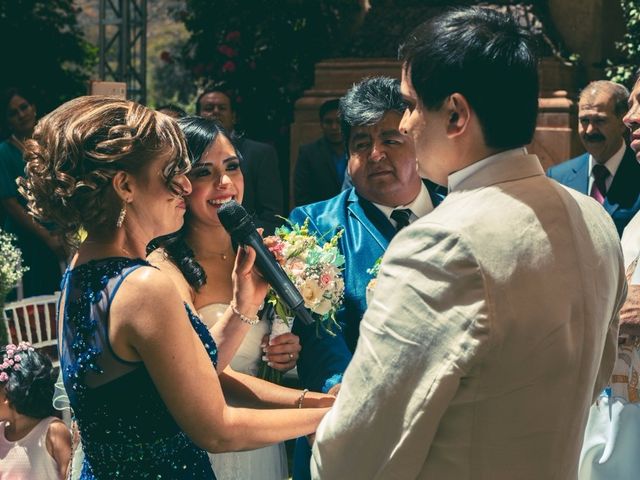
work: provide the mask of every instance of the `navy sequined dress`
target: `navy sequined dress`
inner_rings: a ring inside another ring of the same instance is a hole
[[[215,479],[207,453],[196,446],[180,429],[167,409],[142,362],[129,362],[119,358],[111,348],[108,338],[109,307],[122,281],[137,268],[150,265],[145,260],[113,257],[86,263],[66,272],[63,282],[64,308],[64,323],[59,346],[64,383],[81,435],[85,459],[82,466],[81,479]],[[218,348],[202,321],[185,305],[187,314],[215,366]]]

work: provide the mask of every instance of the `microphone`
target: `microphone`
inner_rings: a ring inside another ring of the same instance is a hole
[[[232,200],[222,205],[218,210],[218,217],[223,226],[236,244],[252,246],[256,253],[255,263],[259,271],[284,302],[304,324],[309,325],[314,323],[314,319],[304,305],[304,301],[299,291],[291,281],[274,256],[263,243],[263,239],[257,231],[256,227],[247,211],[239,204]]]

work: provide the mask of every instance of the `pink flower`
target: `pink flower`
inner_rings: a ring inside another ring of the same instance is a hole
[[[7,382],[9,378],[7,373],[5,372],[0,372],[0,382]]]
[[[21,356],[19,355],[15,355],[14,358],[15,362],[20,362],[21,360]]]
[[[287,268],[291,273],[292,275],[297,276],[301,276],[304,272],[306,267],[306,263],[302,260],[297,257],[287,261]]]
[[[326,287],[330,284],[332,279],[331,275],[325,273],[320,275],[320,284],[322,287]]]
[[[237,41],[240,39],[241,35],[242,34],[238,31],[232,31],[228,33],[227,34],[225,38],[226,41]]]
[[[218,51],[222,54],[230,58],[237,56],[238,52],[234,49],[231,47],[227,45],[221,45],[218,47]]]
[[[231,73],[235,72],[236,68],[236,66],[234,62],[230,60],[228,60],[228,61],[224,63],[221,70],[223,71],[221,72],[227,72]]]
[[[13,368],[13,371],[19,371],[20,369],[20,364],[15,364]]]
[[[275,236],[269,236],[265,238],[264,237],[263,241],[265,245],[269,250],[276,258],[277,261],[281,264],[283,264],[285,259],[284,260],[283,252],[285,245],[280,239],[279,237]]]

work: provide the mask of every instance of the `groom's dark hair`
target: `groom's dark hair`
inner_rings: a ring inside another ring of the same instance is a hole
[[[486,8],[472,7],[450,9],[428,20],[416,28],[399,49],[399,59],[404,61],[404,73],[410,76],[411,82],[419,100],[428,110],[438,110],[449,95],[458,93],[464,96],[478,116],[487,146],[502,149],[514,148],[530,143],[534,133],[537,117],[539,88],[537,67],[538,60],[532,35],[518,24],[514,17]]]

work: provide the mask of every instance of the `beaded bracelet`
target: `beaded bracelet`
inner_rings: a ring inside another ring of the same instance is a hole
[[[305,399],[305,396],[309,391],[310,390],[305,388],[302,392],[297,402],[297,405],[299,409],[302,408],[304,397]]]
[[[238,309],[236,304],[233,300],[230,304],[233,313],[239,316],[241,321],[242,321],[252,326],[257,324],[260,320],[260,319],[257,314],[252,318],[253,317],[248,317],[242,314]]]

